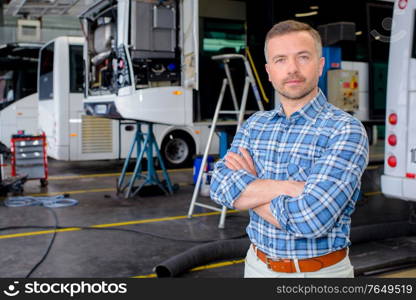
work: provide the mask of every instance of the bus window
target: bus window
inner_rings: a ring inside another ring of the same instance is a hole
[[[69,47],[70,63],[70,93],[82,93],[83,89],[84,78],[83,69],[84,66],[83,61],[83,46],[79,45],[72,45]]]
[[[13,89],[13,71],[7,71],[1,76],[0,77],[0,103],[5,106],[7,106],[10,102],[14,100]]]
[[[37,64],[27,63],[27,69],[23,70],[16,71],[15,82],[15,88],[16,92],[14,96],[16,101],[21,99],[32,94],[36,93],[37,89],[37,72],[36,68]]]
[[[41,50],[40,59],[40,63],[39,61],[40,66],[39,83],[39,100],[49,100],[53,99],[53,76],[54,54],[54,43],[52,43]]]
[[[413,30],[413,36],[412,49],[411,56],[412,58],[416,58],[416,19],[414,19]],[[414,14],[415,16],[416,18],[416,9]],[[397,36],[400,35],[396,33]],[[400,31],[399,33],[401,33]]]
[[[1,75],[0,78],[0,104],[6,101],[6,81]]]

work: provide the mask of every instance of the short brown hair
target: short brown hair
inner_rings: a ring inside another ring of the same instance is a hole
[[[265,41],[265,45],[264,50],[266,61],[266,63],[268,59],[267,54],[267,46],[270,39],[277,36],[281,36],[287,34],[295,32],[305,31],[309,33],[315,41],[316,47],[318,53],[318,57],[322,57],[322,43],[321,38],[318,32],[313,28],[309,25],[305,23],[292,20],[287,20],[278,23],[273,26],[269,31],[266,36]]]

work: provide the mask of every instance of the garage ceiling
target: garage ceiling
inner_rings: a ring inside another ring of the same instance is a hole
[[[65,15],[78,16],[94,3],[101,0],[3,0],[3,10],[5,16],[22,16],[35,18],[47,15]],[[234,1],[241,1],[245,2],[247,0],[231,0]]]
[[[98,0],[3,0],[4,5],[3,8],[5,16],[18,16],[18,15],[34,17],[40,17],[46,15],[70,15],[77,16],[83,12],[88,7]]]

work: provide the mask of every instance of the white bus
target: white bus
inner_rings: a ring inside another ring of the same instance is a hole
[[[127,157],[131,142],[135,133],[136,123],[126,120],[104,118],[98,115],[90,115],[84,111],[83,100],[84,96],[83,89],[84,80],[83,69],[83,54],[84,38],[76,37],[59,37],[45,44],[40,51],[38,72],[39,110],[39,127],[47,136],[48,156],[58,160],[74,161],[81,160],[119,159]],[[163,151],[165,160],[169,167],[181,167],[189,165],[195,152],[195,147],[192,140],[182,132],[188,131],[189,136],[198,136],[199,127],[192,127],[155,125],[155,135]]]
[[[184,159],[188,160],[195,154],[202,154],[206,146],[209,129],[225,72],[221,65],[211,59],[211,55],[231,52],[240,53],[245,49],[245,2],[220,0],[214,1],[176,0],[159,1],[155,0],[104,0],[97,2],[81,15],[82,30],[86,36],[86,46],[84,52],[86,74],[85,89],[85,108],[87,113],[112,118],[118,118],[151,122],[158,124],[166,124],[170,127],[155,126],[156,136],[165,160],[169,166],[174,158],[179,161]],[[238,93],[242,94],[241,88],[244,84],[244,67],[241,62],[241,66],[234,65],[231,73],[243,75],[234,82]],[[216,136],[209,153],[218,153],[218,138]],[[232,108],[231,96],[227,94],[224,101],[227,108]],[[249,100],[247,109],[257,109],[256,102]],[[164,132],[159,134],[157,128],[163,128]]]
[[[415,16],[416,12],[416,1],[395,1],[393,17],[393,25],[390,40],[386,113],[386,133],[384,174],[381,178],[381,182],[382,192],[387,196],[416,202],[416,119],[412,114],[416,109],[416,39],[415,30],[416,20]]]
[[[83,49],[84,39],[80,37],[59,37],[44,45],[40,52],[38,75],[39,115],[39,123],[41,130],[47,135],[47,155],[58,160],[74,161],[79,160],[110,159],[119,158],[118,123],[107,119],[85,116],[83,108]]]
[[[12,135],[16,134],[20,131],[30,135],[38,134],[38,122],[37,95],[36,90],[38,57],[41,44],[29,43],[13,43],[0,46],[0,141],[10,147],[10,140]]]

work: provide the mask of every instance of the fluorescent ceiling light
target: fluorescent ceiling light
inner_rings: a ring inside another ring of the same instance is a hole
[[[362,31],[358,31],[354,33],[356,34],[354,35],[362,35]]]
[[[310,6],[310,9],[313,10],[318,10],[319,8],[319,6]]]
[[[303,13],[299,13],[295,14],[295,17],[306,17],[316,15],[319,13],[316,11],[310,11],[312,12]]]

